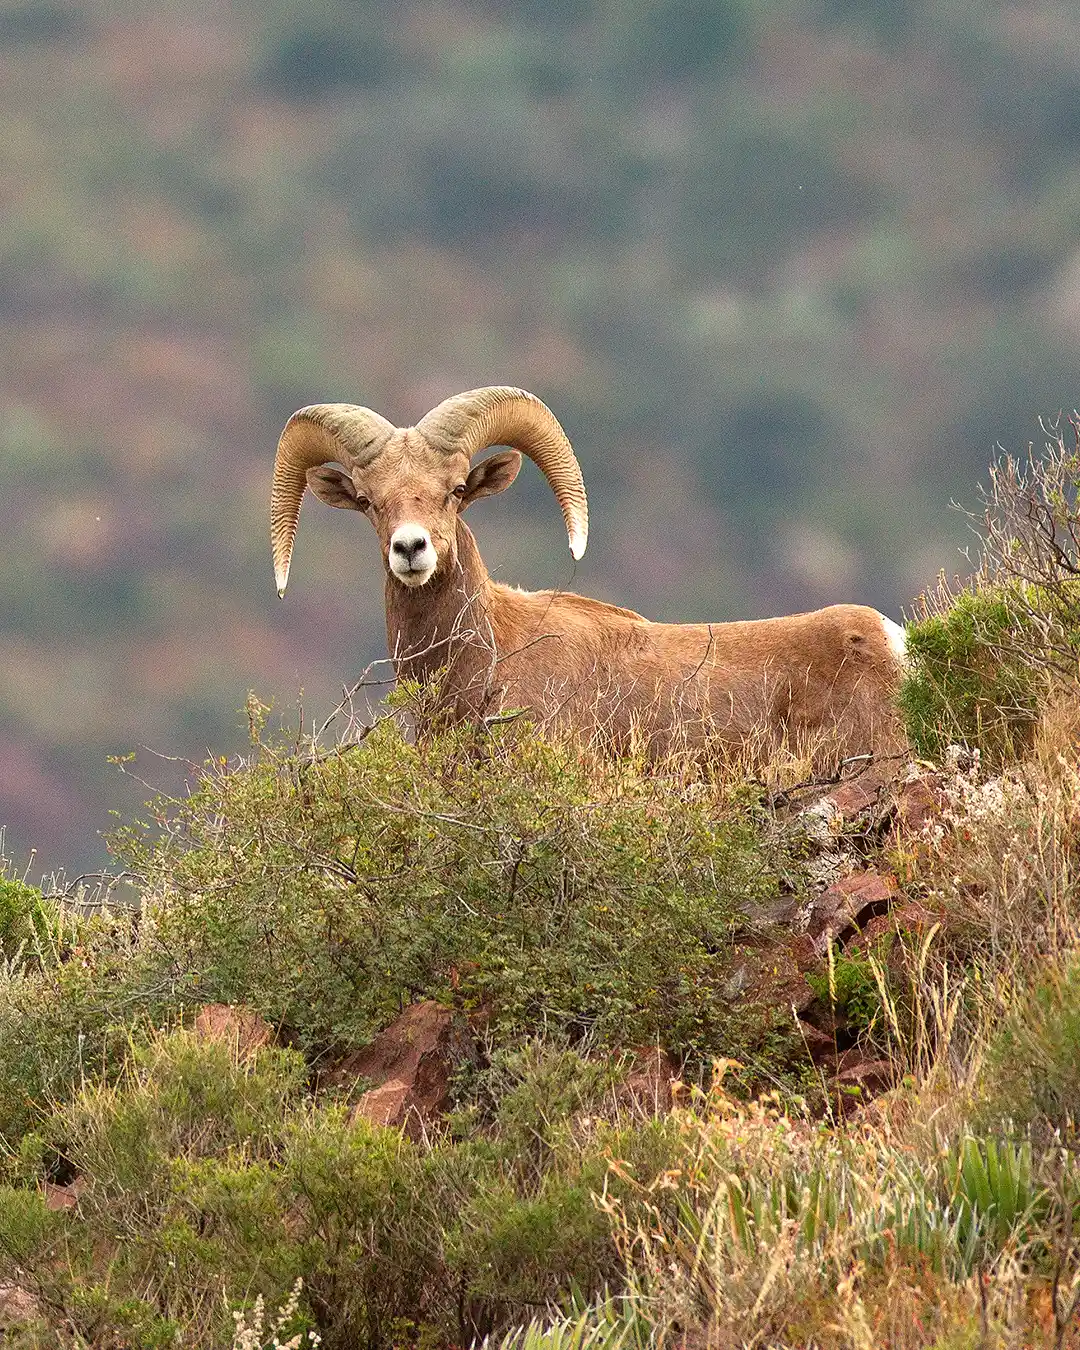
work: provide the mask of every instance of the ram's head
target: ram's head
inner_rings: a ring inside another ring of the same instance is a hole
[[[279,441],[273,478],[271,532],[277,591],[284,595],[302,498],[306,487],[327,504],[362,511],[377,530],[388,575],[404,586],[420,587],[437,575],[447,575],[457,560],[457,517],[473,500],[503,491],[515,480],[523,453],[533,459],[549,481],[563,513],[574,558],[583,556],[588,532],[587,502],[580,469],[563,429],[545,404],[524,390],[490,386],[447,398],[412,428],[398,428],[369,409],[347,404],[320,404],[301,409],[290,418]],[[472,466],[474,457],[489,446],[512,446]]]

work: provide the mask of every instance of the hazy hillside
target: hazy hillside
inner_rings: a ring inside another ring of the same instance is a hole
[[[102,856],[94,834],[140,799],[105,761],[139,747],[194,760],[236,747],[248,687],[291,717],[301,687],[308,715],[330,709],[336,689],[383,649],[378,552],[362,521],[308,507],[287,602],[273,597],[265,529],[269,474],[277,433],[292,408],[319,398],[358,400],[406,423],[454,390],[500,381],[531,387],[561,416],[586,470],[595,520],[589,553],[573,572],[554,504],[531,471],[507,497],[474,513],[488,562],[522,584],[571,584],[663,616],[734,618],[849,597],[899,610],[942,567],[955,568],[966,531],[949,498],[971,501],[996,439],[1013,448],[1037,434],[1037,417],[1076,403],[1073,348],[1080,325],[1080,18],[1072,8],[962,3],[615,2],[334,4],[6,3],[0,9],[0,320],[7,357],[0,372],[0,815],[11,851],[77,867]],[[140,757],[149,779],[176,782],[175,767]]]

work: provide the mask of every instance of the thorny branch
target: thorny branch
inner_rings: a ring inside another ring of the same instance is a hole
[[[435,639],[424,648],[378,659],[368,664],[355,682],[342,690],[342,697],[328,717],[313,731],[310,751],[301,758],[304,766],[324,761],[361,745],[379,724],[398,716],[398,709],[369,710],[365,721],[353,706],[357,696],[367,689],[383,689],[396,683],[397,677],[393,672],[383,679],[372,675],[379,667],[390,666],[394,668],[404,659],[413,660],[425,657],[458,643],[480,641],[492,651],[493,657],[488,674],[489,688],[497,665],[554,636],[546,633],[537,634],[517,648],[500,654],[495,652],[493,636],[488,642],[477,630],[457,627],[447,637]],[[480,718],[479,725],[485,729],[513,722],[525,714],[528,709],[501,709]],[[344,713],[347,718],[346,728],[335,746],[324,749],[317,748],[319,742],[336,719]]]
[[[910,760],[910,752],[905,751],[887,755],[878,755],[867,753],[849,757],[841,761],[835,772],[829,775],[815,776],[769,794],[769,804],[774,807],[786,805],[795,794],[824,787],[831,787],[856,780],[872,768],[890,762]]]
[[[1023,630],[1024,641],[986,642],[995,654],[1068,678],[1076,678],[1080,670],[1080,653],[1072,636],[1080,626],[1080,414],[1074,412],[1066,419],[1073,435],[1069,445],[1060,421],[1040,424],[1046,440],[1041,458],[1030,445],[1025,462],[1008,455],[990,469],[990,486],[982,495],[982,518],[969,512],[973,531],[981,541],[975,575],[985,583],[1009,583],[1010,599]]]
[[[403,654],[396,653],[390,657],[377,659],[367,665],[356,682],[350,687],[343,687],[343,697],[330,714],[314,733],[312,739],[313,743],[317,743],[340,714],[347,713],[348,725],[346,732],[359,723],[352,702],[361,691],[370,688],[384,688],[396,682],[395,668]],[[425,649],[407,653],[410,660],[421,658],[447,647],[454,638],[453,634],[443,638],[434,639]],[[365,738],[384,717],[380,716],[373,722],[360,725],[360,739]],[[372,674],[378,667],[391,666],[391,673],[384,678],[374,678]]]

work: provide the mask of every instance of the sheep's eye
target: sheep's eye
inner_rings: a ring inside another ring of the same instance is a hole
[[[460,500],[465,494],[466,488],[466,484],[462,483],[453,488],[451,495],[459,499]]]
[[[363,512],[367,511],[371,505],[370,499],[359,494],[356,499],[356,505],[359,510]]]

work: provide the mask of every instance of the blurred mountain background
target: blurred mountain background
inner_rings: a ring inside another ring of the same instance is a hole
[[[0,818],[14,859],[76,871],[102,862],[111,809],[130,815],[147,794],[107,760],[137,750],[139,774],[166,787],[182,781],[183,762],[242,749],[249,688],[291,725],[330,713],[341,686],[384,651],[380,558],[367,522],[307,501],[287,600],[274,595],[267,537],[269,480],[277,436],[291,410],[312,400],[360,401],[407,425],[447,394],[485,383],[522,384],[545,399],[564,423],[584,467],[594,518],[588,554],[573,568],[555,503],[535,470],[469,515],[491,569],[523,586],[566,585],[669,619],[751,618],[850,598],[899,614],[942,568],[963,571],[967,526],[949,500],[973,504],[996,442],[1014,451],[1039,437],[1038,419],[1078,402],[1074,355],[1080,328],[1080,7],[964,0],[499,0],[258,0],[210,6],[195,0],[4,1],[0,8],[0,325]]]

